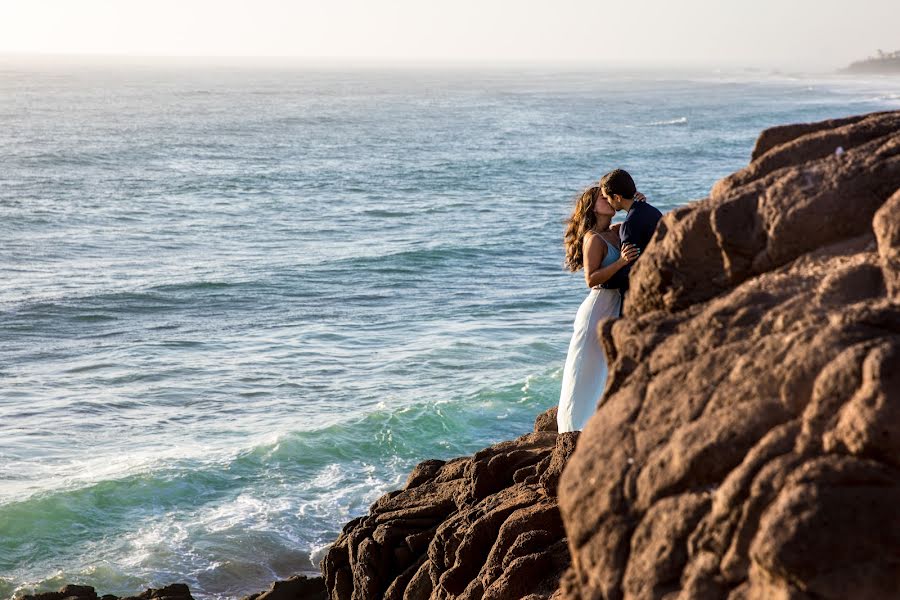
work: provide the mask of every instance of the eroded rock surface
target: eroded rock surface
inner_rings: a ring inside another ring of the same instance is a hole
[[[349,523],[322,563],[327,585],[333,600],[404,599],[490,599],[495,600],[548,599],[557,591],[560,577],[569,564],[569,554],[555,494],[562,469],[574,449],[578,433],[556,434],[555,413],[549,411],[537,419],[534,433],[489,447],[472,456],[446,461],[423,461],[410,475],[404,489],[381,497],[367,515]]]
[[[19,600],[194,600],[187,584],[174,584],[157,589],[151,588],[137,595],[121,597],[110,595],[98,596],[94,588],[90,586],[68,584],[56,592],[48,592],[22,596]],[[298,575],[287,580],[274,582],[267,591],[244,597],[243,600],[327,600],[328,596],[322,577],[310,578]]]
[[[624,319],[604,322],[600,330],[611,366],[606,399],[581,436],[560,481],[559,499],[573,563],[559,591],[565,598],[864,599],[900,598],[900,167],[900,111],[775,130],[762,134],[755,158],[747,168],[717,183],[709,197],[666,215],[655,238],[634,269]]]
[[[244,597],[242,600],[327,600],[328,594],[322,577],[309,578],[305,576],[297,575],[286,580],[276,581],[266,591]]]
[[[157,589],[150,588],[135,596],[119,597],[112,595],[106,595],[98,597],[94,587],[70,584],[65,586],[56,592],[48,592],[23,596],[20,600],[193,600],[187,584],[174,584]]]

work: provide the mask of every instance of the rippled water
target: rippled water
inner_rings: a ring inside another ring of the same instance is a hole
[[[897,79],[780,78],[755,81],[744,75],[528,71],[252,69],[153,67],[31,67],[0,65],[0,418],[0,596],[72,582],[94,584],[101,593],[127,593],[176,581],[189,582],[197,597],[233,597],[264,588],[274,578],[311,571],[342,526],[386,490],[402,485],[410,468],[421,459],[454,457],[527,432],[537,412],[555,404],[572,318],[584,294],[582,279],[562,271],[561,229],[575,192],[616,165],[629,169],[652,202],[665,211],[705,194],[715,180],[745,165],[758,131],[766,126],[900,107]]]

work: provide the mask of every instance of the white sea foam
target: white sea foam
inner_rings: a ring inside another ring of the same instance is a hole
[[[649,126],[656,126],[679,125],[684,125],[689,123],[687,117],[680,117],[675,119],[656,121],[654,121],[647,124]]]
[[[623,127],[627,129],[650,127],[654,127],[675,126],[688,124],[688,117],[678,117],[673,119],[649,121],[647,122],[636,124],[625,124]],[[614,220],[618,220],[615,217]]]

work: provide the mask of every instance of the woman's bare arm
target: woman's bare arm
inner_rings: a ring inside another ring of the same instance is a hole
[[[637,249],[631,246],[624,248],[619,258],[611,264],[605,267],[601,267],[607,252],[607,246],[604,240],[597,235],[587,235],[584,244],[584,263],[585,279],[588,287],[595,287],[607,281],[612,275],[635,259],[637,255]]]

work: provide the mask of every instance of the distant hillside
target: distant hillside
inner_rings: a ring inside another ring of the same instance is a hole
[[[896,51],[891,53],[885,53],[879,50],[877,56],[853,63],[843,71],[847,73],[889,74],[900,74],[900,51]]]

